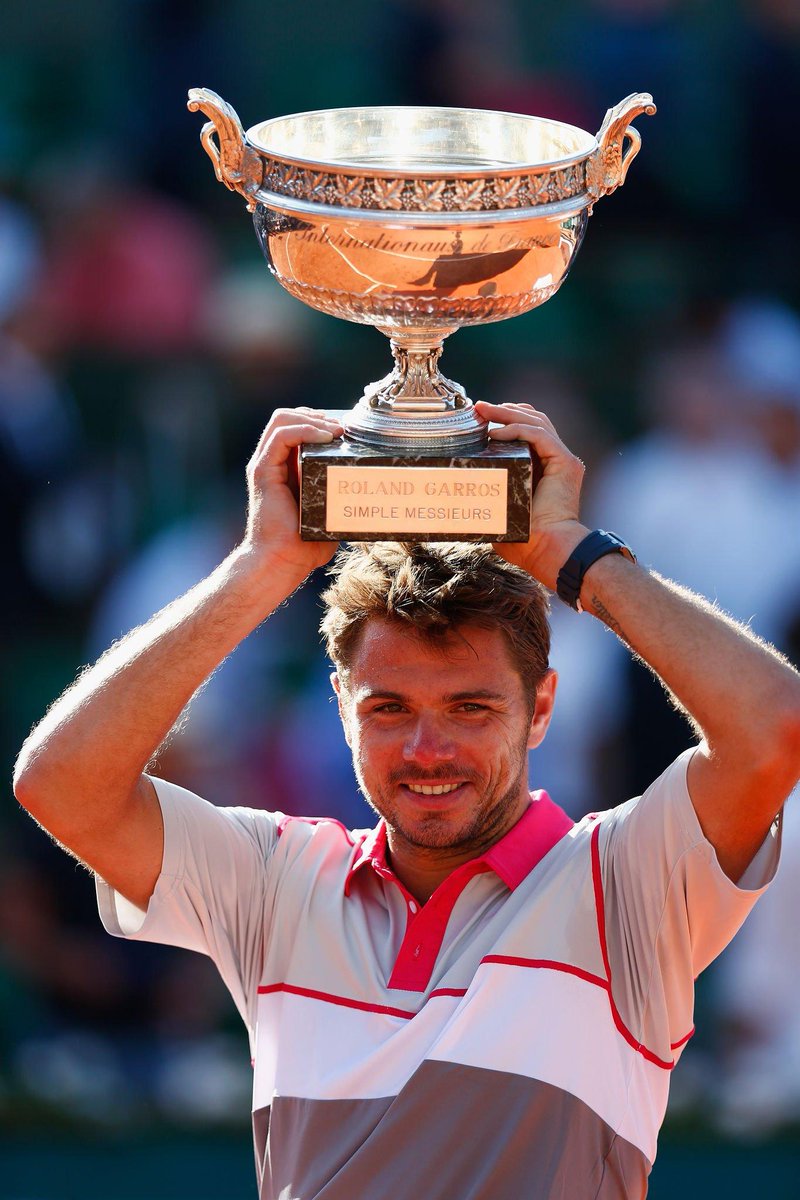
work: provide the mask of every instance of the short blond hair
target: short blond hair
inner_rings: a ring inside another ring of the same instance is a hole
[[[348,671],[366,622],[375,617],[407,624],[416,634],[435,643],[469,623],[504,633],[513,662],[521,677],[531,704],[549,665],[550,635],[547,592],[528,573],[499,556],[488,543],[382,543],[352,544],[339,551],[330,569],[332,580],[322,597],[326,610],[320,625],[329,657],[339,673]]]

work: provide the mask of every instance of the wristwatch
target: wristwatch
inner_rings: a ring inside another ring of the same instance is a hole
[[[595,530],[586,536],[577,546],[559,572],[556,589],[560,599],[578,612],[584,611],[580,599],[580,592],[585,573],[597,560],[611,553],[620,553],[632,562],[636,563],[636,556],[627,544],[616,534],[602,530]]]

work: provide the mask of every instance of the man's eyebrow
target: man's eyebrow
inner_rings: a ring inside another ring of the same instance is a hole
[[[386,699],[399,702],[405,702],[408,698],[401,693],[389,690],[385,690],[380,688],[371,688],[364,686],[356,691],[354,695],[355,702],[362,702],[377,699]]]
[[[448,704],[475,700],[482,700],[496,702],[505,702],[509,698],[505,695],[486,689],[476,688],[453,693],[449,693],[443,696],[443,701]],[[365,702],[377,699],[406,703],[408,699],[407,695],[394,691],[375,688],[363,687],[356,692],[354,698],[358,702]]]

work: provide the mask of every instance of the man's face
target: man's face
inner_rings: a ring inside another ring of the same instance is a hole
[[[544,701],[531,722],[530,703],[502,632],[468,624],[434,645],[393,621],[375,618],[366,625],[347,676],[336,683],[344,725],[360,786],[369,803],[387,821],[391,848],[439,850],[473,858],[503,835],[519,818],[527,805],[527,748],[540,742],[548,721],[556,677],[548,672]]]

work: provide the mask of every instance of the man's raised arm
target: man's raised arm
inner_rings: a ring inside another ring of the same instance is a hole
[[[194,693],[237,645],[335,551],[335,543],[302,542],[299,536],[297,505],[289,483],[295,449],[301,442],[326,442],[342,433],[341,426],[318,410],[277,410],[263,433],[247,469],[249,506],[246,532],[240,544],[209,577],[107,651],[94,666],[82,673],[29,735],[18,757],[13,790],[23,807],[60,842],[134,904],[145,908],[160,873],[163,848],[163,826],[154,788],[143,772]]]
[[[763,841],[773,820],[800,776],[800,675],[780,654],[698,596],[613,552],[597,560],[585,573],[580,593],[581,606],[604,622],[654,671],[695,725],[701,740],[688,769],[689,792],[705,835],[715,848],[722,868],[735,881],[739,879]],[[583,466],[562,443],[547,416],[527,405],[476,405],[483,416],[504,426],[491,432],[498,439],[521,438],[529,442],[542,461],[543,475],[534,495],[530,540],[526,545],[500,544],[495,548],[554,591],[560,569],[589,531],[578,519]],[[758,564],[743,564],[743,569],[758,569]]]

